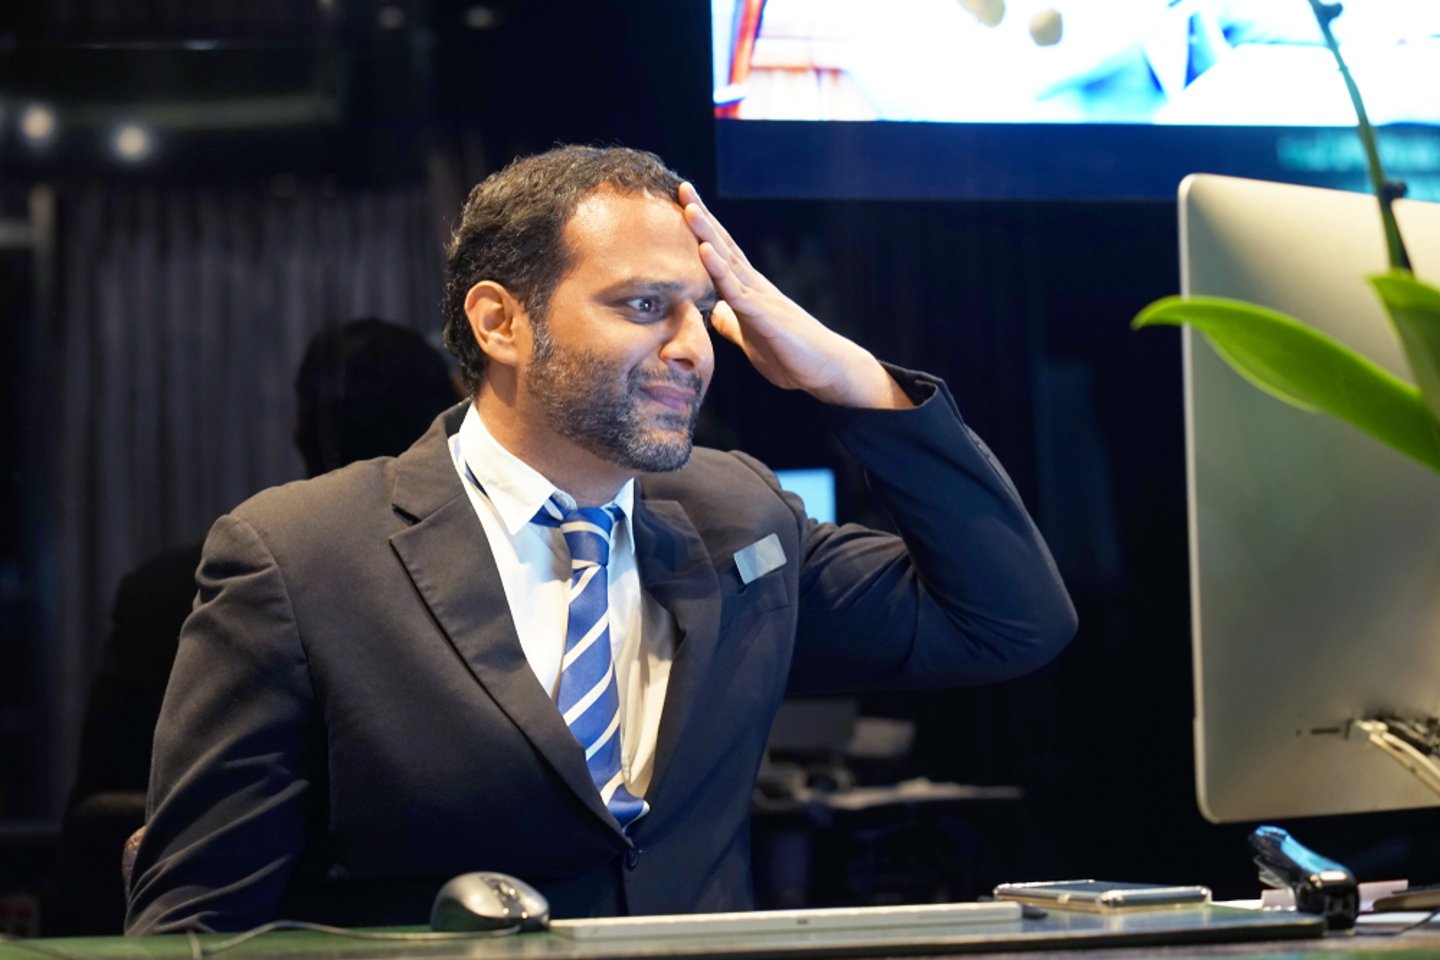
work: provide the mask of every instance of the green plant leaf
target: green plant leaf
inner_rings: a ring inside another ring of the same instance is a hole
[[[1440,473],[1440,431],[1415,386],[1396,377],[1340,343],[1280,312],[1238,301],[1205,297],[1166,297],[1147,306],[1135,318],[1131,327],[1187,324],[1202,333],[1229,364],[1258,387],[1284,401],[1307,411],[1324,411],[1355,426],[1397,450]]]
[[[1440,290],[1418,280],[1408,271],[1392,270],[1384,274],[1370,278],[1382,301],[1396,330],[1424,401],[1440,430]]]

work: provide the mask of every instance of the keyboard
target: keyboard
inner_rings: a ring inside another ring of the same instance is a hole
[[[639,938],[851,931],[862,933],[895,930],[915,932],[927,928],[956,925],[1017,922],[1022,918],[1022,907],[1016,902],[991,902],[831,908],[597,918],[551,921],[550,932],[579,940],[596,941]]]

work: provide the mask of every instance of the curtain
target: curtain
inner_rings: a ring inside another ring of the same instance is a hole
[[[293,380],[308,339],[325,323],[370,315],[416,328],[438,345],[443,254],[426,193],[419,187],[352,195],[307,185],[279,191],[263,186],[112,186],[93,182],[61,192],[61,296],[54,328],[47,332],[53,361],[48,373],[48,423],[41,424],[50,495],[46,563],[47,662],[52,798],[57,804],[68,785],[90,673],[107,631],[111,598],[121,575],[162,548],[201,540],[215,517],[264,487],[299,478],[304,472],[293,442]]]

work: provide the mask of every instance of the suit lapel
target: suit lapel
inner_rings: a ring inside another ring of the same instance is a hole
[[[391,537],[392,546],[445,635],[485,691],[587,807],[618,833],[615,821],[603,805],[587,770],[582,751],[533,673],[521,647],[489,542],[454,469],[447,437],[457,429],[466,409],[463,405],[438,420],[420,441],[396,461],[393,505],[416,522]]]
[[[659,732],[655,762],[655,777],[647,797],[654,806],[667,782],[672,783],[672,760],[692,714],[715,652],[721,608],[718,579],[709,555],[691,520],[677,501],[648,499],[637,497],[635,515],[637,563],[643,587],[675,617],[676,649],[671,668]]]

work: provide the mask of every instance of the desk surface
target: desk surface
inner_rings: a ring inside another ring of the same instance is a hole
[[[1307,917],[1212,907],[1105,915],[1055,911],[1042,918],[999,923],[957,925],[912,932],[833,931],[737,936],[677,937],[588,942],[553,933],[406,942],[335,936],[309,931],[269,932],[216,955],[227,960],[325,960],[414,957],[423,960],[609,960],[677,957],[764,960],[784,958],[1015,955],[1093,960],[1153,956],[1160,947],[1167,959],[1237,957],[1297,960],[1345,955],[1383,956],[1388,960],[1440,957],[1440,929],[1415,930],[1396,937],[1371,933],[1323,936],[1321,920]],[[61,960],[190,960],[196,945],[207,952],[234,938],[230,934],[198,936],[106,937],[0,942],[0,960],[34,960],[43,956]]]

